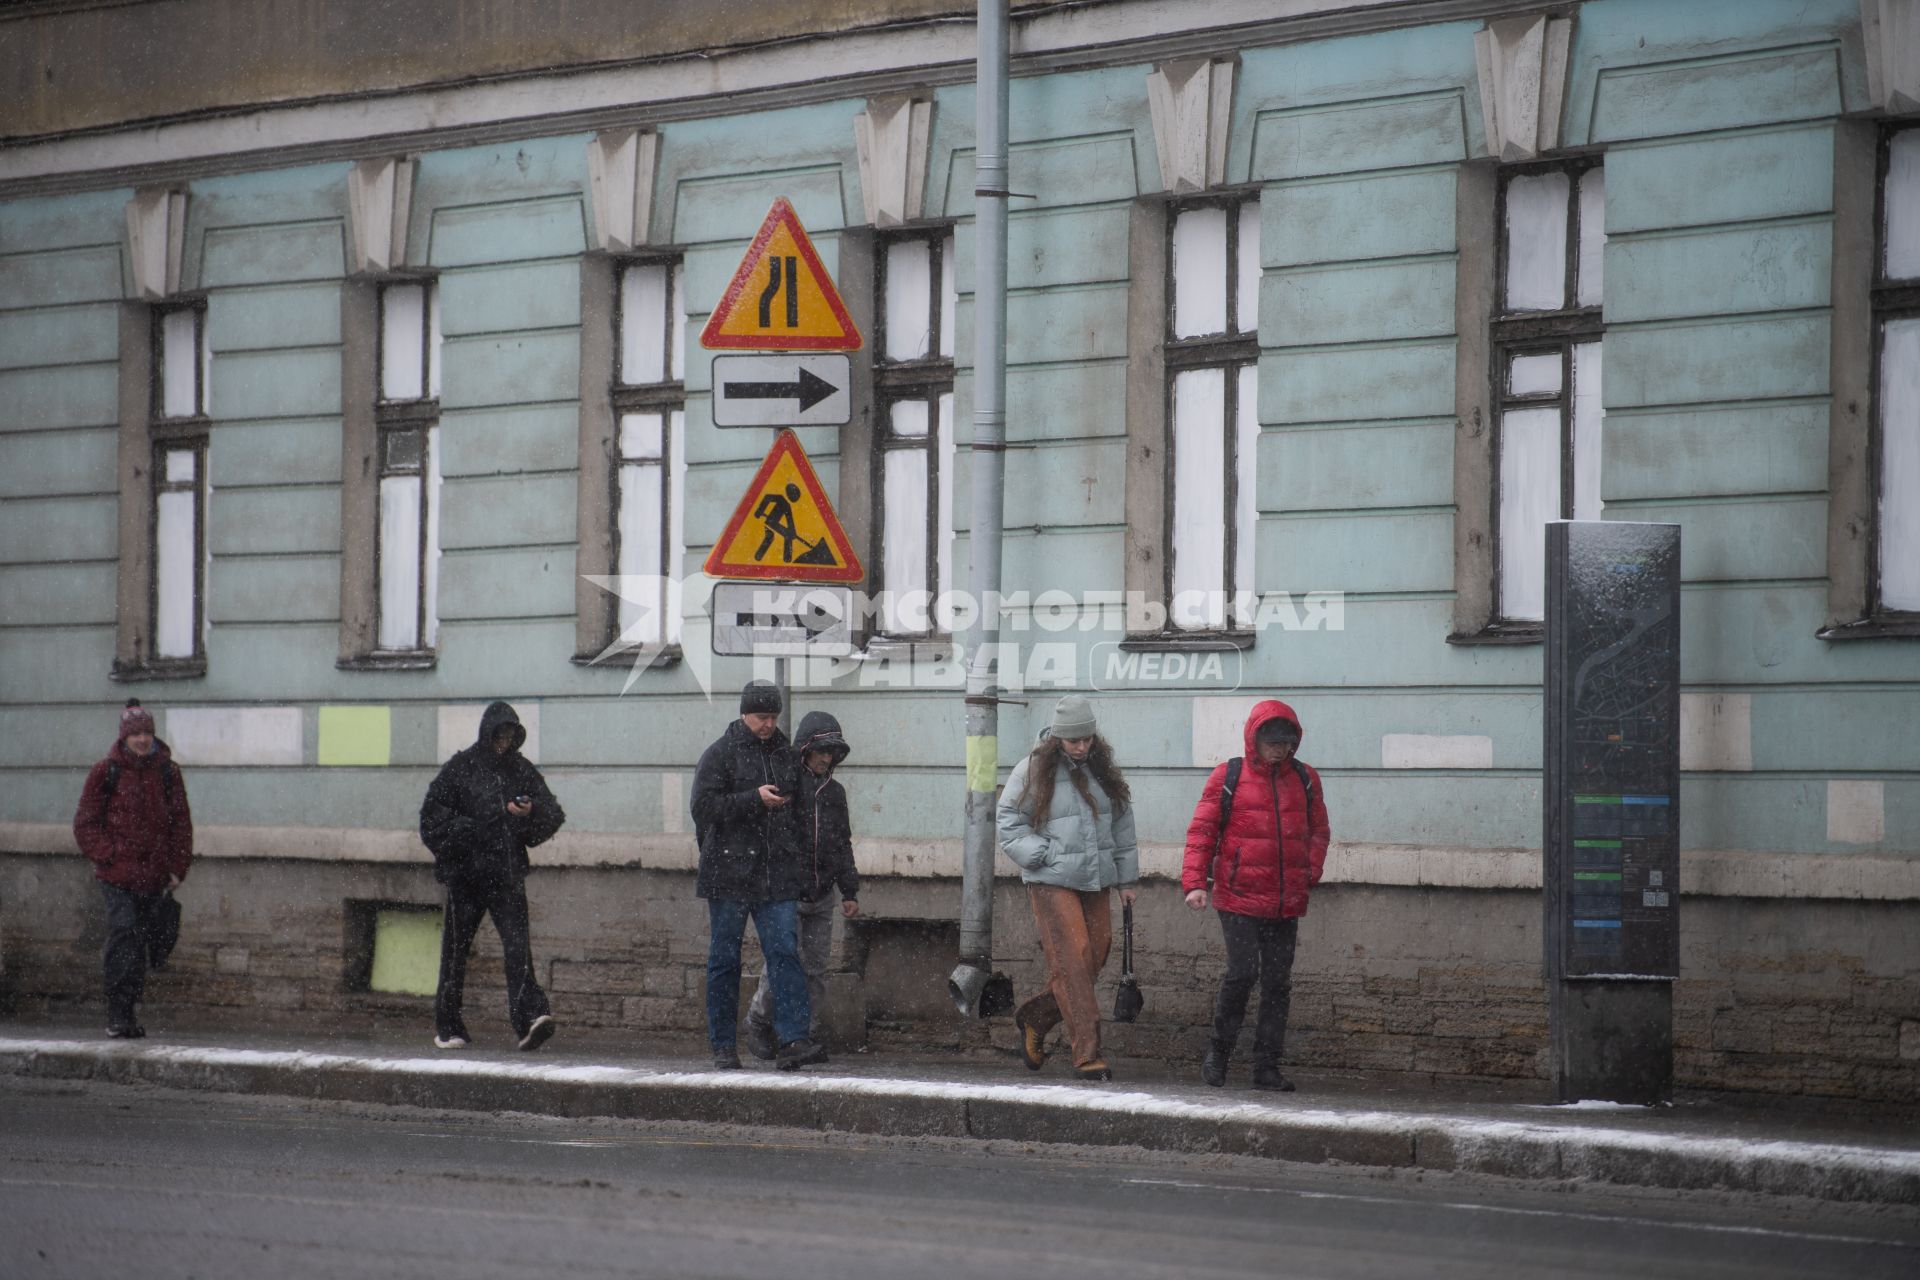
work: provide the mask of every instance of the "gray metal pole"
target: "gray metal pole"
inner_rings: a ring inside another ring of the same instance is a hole
[[[1007,236],[1008,198],[1008,0],[980,0],[978,7],[975,282],[970,588],[978,618],[966,636],[966,739],[967,785],[959,963],[949,982],[950,995],[963,1016],[986,1013],[981,997],[991,976],[995,797],[998,762],[998,685],[989,661],[998,644],[1004,498]]]

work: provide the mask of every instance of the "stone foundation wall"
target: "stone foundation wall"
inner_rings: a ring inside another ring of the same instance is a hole
[[[1682,977],[1675,990],[1676,1077],[1685,1086],[1894,1100],[1920,1096],[1920,938],[1906,903],[1701,897],[1686,901]],[[1320,886],[1300,932],[1287,1060],[1332,1069],[1408,1071],[1450,1077],[1545,1077],[1547,1004],[1540,978],[1540,906],[1536,892],[1327,884]],[[186,924],[172,965],[149,981],[148,1021],[281,1023],[353,1030],[385,1020],[431,1029],[431,998],[351,990],[349,900],[434,905],[440,896],[426,866],[209,858],[180,893]],[[535,959],[558,1014],[574,1024],[619,1028],[695,1053],[704,1040],[705,909],[687,872],[548,867],[529,880]],[[863,918],[840,928],[825,1018],[835,1045],[1009,1052],[1016,1046],[1010,1019],[966,1023],[950,1011],[943,985],[956,957],[957,880],[873,877],[862,892]],[[98,952],[105,922],[89,870],[74,857],[0,854],[0,1001],[17,1016],[62,1015],[100,1007]],[[1136,966],[1147,1002],[1139,1023],[1107,1026],[1107,1045],[1115,1055],[1190,1060],[1203,1051],[1223,958],[1214,916],[1186,910],[1169,883],[1149,881],[1136,911]],[[1022,889],[1004,880],[996,891],[995,961],[1023,999],[1044,979],[1040,951]],[[483,929],[468,982],[468,1023],[483,1043],[506,1035],[498,939]],[[759,962],[750,936],[746,965],[748,992]],[[1109,1008],[1116,953],[1100,995]]]

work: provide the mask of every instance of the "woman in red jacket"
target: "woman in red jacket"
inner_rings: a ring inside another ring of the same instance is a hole
[[[144,992],[149,939],[167,893],[184,881],[191,863],[193,836],[185,785],[166,745],[156,738],[153,716],[134,699],[121,714],[119,737],[107,756],[90,770],[72,823],[76,842],[92,863],[107,906],[108,933],[103,961],[109,1037],[136,1038],[146,1034],[137,1019],[137,1006]]]
[[[1227,961],[1216,1002],[1211,1044],[1201,1067],[1207,1085],[1221,1087],[1257,980],[1261,999],[1255,1031],[1253,1084],[1257,1088],[1292,1092],[1295,1086],[1279,1071],[1290,1001],[1290,982],[1299,917],[1306,913],[1310,888],[1321,879],[1330,834],[1317,771],[1293,758],[1302,735],[1297,716],[1287,704],[1269,699],[1254,706],[1244,727],[1245,755],[1217,766],[1209,777],[1188,830],[1182,880],[1187,905],[1198,912],[1212,900],[1221,921]]]

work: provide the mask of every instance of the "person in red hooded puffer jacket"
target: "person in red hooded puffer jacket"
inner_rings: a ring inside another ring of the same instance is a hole
[[[1290,1001],[1290,983],[1299,918],[1307,911],[1310,889],[1321,880],[1330,833],[1318,772],[1293,757],[1302,735],[1297,715],[1285,703],[1270,699],[1255,705],[1244,726],[1245,757],[1221,763],[1209,776],[1187,833],[1182,881],[1187,906],[1198,912],[1212,900],[1220,920],[1228,960],[1217,996],[1211,1042],[1202,1064],[1202,1080],[1214,1087],[1222,1086],[1256,980],[1261,989],[1255,1034],[1253,1082],[1256,1088],[1292,1091],[1295,1085],[1279,1071]]]
[[[130,700],[121,714],[118,738],[108,754],[89,771],[72,825],[77,844],[92,863],[106,903],[108,928],[102,966],[110,1037],[135,1038],[146,1035],[136,1018],[148,967],[148,945],[168,893],[186,878],[192,859],[193,831],[185,784],[166,744],[156,737],[153,715],[136,700]]]

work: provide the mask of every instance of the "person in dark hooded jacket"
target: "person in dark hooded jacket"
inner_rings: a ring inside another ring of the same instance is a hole
[[[1207,780],[1187,833],[1182,878],[1186,904],[1198,912],[1211,900],[1218,913],[1226,950],[1226,967],[1217,996],[1210,1047],[1202,1060],[1202,1078],[1209,1086],[1222,1087],[1255,982],[1261,991],[1254,1041],[1254,1087],[1291,1092],[1295,1085],[1279,1070],[1290,1004],[1290,982],[1299,918],[1306,913],[1310,890],[1322,877],[1330,835],[1318,772],[1294,757],[1303,732],[1294,711],[1285,703],[1270,699],[1254,706],[1243,728],[1246,756],[1217,765]],[[1230,798],[1226,792],[1230,774],[1236,781]]]
[[[853,856],[849,807],[845,789],[832,773],[850,752],[837,719],[824,711],[812,711],[801,719],[794,750],[801,767],[795,812],[808,865],[808,886],[797,904],[797,946],[809,996],[810,1020],[809,1038],[819,1043],[834,920],[833,889],[839,888],[841,914],[850,919],[858,914],[859,879]],[[757,1059],[772,1060],[777,1050],[772,1017],[772,990],[764,971],[747,1013],[748,1047]]]
[[[527,734],[510,704],[496,700],[483,713],[476,743],[450,757],[429,787],[420,812],[420,837],[434,858],[436,879],[446,887],[440,969],[436,1001],[436,1046],[446,1049],[466,1048],[470,1039],[461,1014],[467,957],[483,917],[491,915],[502,942],[510,1022],[522,1050],[538,1049],[557,1028],[545,993],[536,980],[530,948],[528,905],[524,881],[529,868],[527,850],[553,837],[566,817],[538,769],[519,752]]]
[[[146,1035],[137,1018],[137,1006],[144,994],[149,945],[168,894],[186,878],[192,860],[193,830],[184,781],[167,745],[156,737],[153,716],[134,698],[122,710],[118,738],[108,754],[90,769],[72,824],[77,844],[92,863],[107,906],[108,934],[102,958],[109,1037],[136,1038]]]
[[[697,894],[708,903],[710,939],[707,967],[707,1017],[713,1065],[719,1069],[738,1069],[737,1034],[742,941],[749,917],[757,930],[771,988],[772,1024],[780,1046],[776,1059],[783,1070],[826,1061],[826,1054],[809,1036],[811,1016],[805,977],[797,952],[797,903],[808,890],[810,873],[796,812],[802,787],[799,764],[778,724],[782,703],[780,692],[770,683],[754,680],[741,691],[740,714],[703,753],[697,765],[690,806],[699,848]]]

